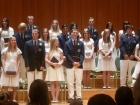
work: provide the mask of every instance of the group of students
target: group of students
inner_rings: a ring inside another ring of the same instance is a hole
[[[60,30],[58,20],[53,20],[51,25],[51,29],[44,28],[41,35],[40,32],[39,27],[33,24],[34,20],[33,16],[27,16],[28,24],[20,23],[18,27],[19,31],[18,33],[14,34],[13,28],[9,27],[9,22],[7,18],[2,19],[1,38],[1,43],[2,67],[1,84],[5,92],[7,92],[9,86],[13,87],[13,100],[16,101],[17,88],[19,85],[19,76],[24,79],[26,78],[26,72],[27,70],[28,88],[29,92],[30,84],[36,79],[42,79],[50,82],[50,87],[52,98],[52,102],[59,102],[58,99],[60,88],[60,81],[66,81],[68,86],[68,103],[72,102],[74,99],[74,88],[73,84],[75,79],[76,87],[76,100],[82,101],[81,86],[81,82],[85,88],[90,88],[89,86],[90,72],[95,68],[94,63],[94,58],[97,52],[97,48],[99,45],[98,66],[98,71],[103,71],[103,79],[104,89],[106,88],[110,89],[109,83],[110,77],[110,72],[116,70],[115,67],[116,47],[115,49],[116,39],[116,34],[113,30],[113,24],[110,22],[107,23],[106,28],[102,33],[102,38],[99,40],[98,30],[93,27],[94,19],[90,16],[89,21],[88,27],[84,29],[82,34],[82,36],[78,30],[78,27],[76,23],[72,22],[70,26],[70,30],[68,32],[68,27],[66,24],[62,25],[62,31]],[[134,49],[137,43],[139,38],[137,36],[133,36],[133,28],[128,21],[124,21],[123,30],[119,31],[120,39],[121,76],[121,86],[125,86],[126,80],[126,76],[128,67],[131,68],[130,66],[136,64],[136,60],[133,64],[134,54]],[[15,75],[9,75],[7,71],[16,71]],[[131,80],[130,72],[128,72],[128,79]],[[136,55],[138,52],[138,47],[137,50]],[[129,42],[128,39],[128,34],[129,36]],[[64,74],[64,70],[66,71]]]

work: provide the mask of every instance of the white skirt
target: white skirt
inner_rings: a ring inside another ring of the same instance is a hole
[[[140,72],[140,62],[137,62],[135,68],[134,72],[132,76],[133,78],[137,79],[138,76]]]
[[[92,60],[84,60],[83,65],[83,70],[94,70],[94,59],[90,59]]]
[[[20,86],[19,85],[19,71],[17,75],[6,75],[3,71],[2,69],[1,80],[0,81],[2,86],[16,87]]]
[[[49,65],[47,66],[47,70],[46,79],[44,80],[49,81],[65,81],[64,76],[64,71],[63,66],[61,66],[58,68],[54,69]]]
[[[109,59],[98,59],[98,62],[97,71],[116,71],[115,64],[115,60],[113,59],[107,60]]]

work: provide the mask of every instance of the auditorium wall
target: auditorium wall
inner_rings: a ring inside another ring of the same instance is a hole
[[[23,22],[27,23],[27,17],[28,15],[32,15],[36,18],[35,19],[34,23],[39,26],[41,30],[45,27],[50,28],[51,23],[53,19],[57,19],[59,22],[60,26],[65,23],[69,25],[72,22],[76,22],[78,25],[80,32],[82,33],[83,28],[87,27],[88,23],[88,18],[93,16],[95,20],[94,27],[96,27],[99,31],[100,38],[101,36],[100,34],[103,29],[104,31],[107,22],[112,22],[114,26],[114,31],[118,34],[118,31],[123,28],[122,27],[123,22],[126,20],[130,21],[130,23],[134,26],[134,30],[137,35],[138,33],[138,29],[140,26],[140,0],[0,0],[0,20],[1,20],[5,17],[7,17],[10,21],[10,26],[14,28],[15,32],[19,31],[18,30],[18,23]],[[116,46],[118,47],[118,42],[117,42]],[[118,41],[118,35],[117,39]]]

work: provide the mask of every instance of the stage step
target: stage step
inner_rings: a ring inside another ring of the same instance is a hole
[[[120,85],[120,81],[121,80],[117,79],[117,88],[116,85],[116,79],[112,78],[110,80],[110,85],[111,89],[102,89],[103,85],[103,81],[102,78],[97,78],[95,79],[90,79],[90,83],[91,89],[82,89],[82,95],[83,93],[82,97],[83,95],[83,100],[87,100],[92,96],[96,94],[103,93],[110,95],[113,99],[114,97],[114,95],[116,90],[119,85],[120,87],[119,83]],[[27,93],[27,89],[22,89],[18,90],[17,100],[22,101],[26,101],[28,100]],[[63,89],[65,88],[61,89],[59,97],[59,100],[64,101],[66,101],[68,97],[68,92],[67,88],[65,92],[65,89]],[[10,89],[9,91],[11,95],[12,96],[12,90]],[[49,93],[51,99],[51,95],[49,91]],[[11,100],[12,98],[11,96]]]

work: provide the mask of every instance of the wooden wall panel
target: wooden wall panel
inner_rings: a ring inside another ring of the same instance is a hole
[[[45,28],[46,28],[50,29],[51,23],[53,19],[53,12],[52,14],[53,6],[53,0],[47,0],[49,1],[44,0],[40,0],[39,2],[38,0],[38,14],[39,12],[38,17],[38,24],[40,28],[41,33],[42,33],[42,29]]]
[[[137,29],[135,27],[138,27],[138,23],[137,25],[138,21],[138,1],[140,0],[134,0],[132,3],[132,0],[123,0],[123,21],[127,20],[133,25],[134,25],[134,30],[136,33],[137,35]]]
[[[97,23],[96,20],[96,11],[97,5],[96,4],[96,0],[87,0],[85,3],[85,0],[82,0],[82,11],[81,9],[82,15],[82,29],[87,27],[88,25],[88,23],[89,17],[93,17],[94,19],[94,26],[95,28]]]
[[[59,8],[60,12],[58,13],[60,13],[59,17],[59,21],[60,25],[59,23],[61,29],[63,29],[61,27],[63,24],[67,24],[69,28],[70,25],[69,20],[69,9],[70,11],[68,4],[69,6],[68,0],[60,0],[59,3]]]
[[[138,28],[140,28],[140,0],[138,0],[138,12],[139,10],[138,15],[139,13],[138,22]]]
[[[69,19],[69,24],[72,22],[76,22],[81,33],[82,28],[81,25],[82,23],[81,18],[82,20],[81,9],[81,5],[82,7],[81,3],[82,5],[81,0],[68,0],[69,12],[68,11],[69,15],[68,13]]]
[[[38,25],[38,20],[40,19],[39,15],[40,11],[39,13],[38,8],[39,3],[38,5],[38,0],[30,0],[32,1],[31,4],[31,8],[30,6],[31,11],[31,15],[33,15],[35,19],[34,23],[37,25]]]
[[[8,18],[10,23],[10,26],[12,26],[11,22],[12,20],[10,16],[11,10],[10,11],[11,6],[10,2],[11,4],[11,0],[0,0],[0,26],[1,28],[1,23],[3,18]]]
[[[61,0],[53,0],[53,11],[54,17],[53,15],[53,20],[56,19],[54,20],[59,20],[59,19],[60,11],[59,13],[60,9],[59,6],[60,8],[59,1]]]
[[[22,0],[22,22],[27,23],[27,16],[32,15],[33,15],[31,12],[31,0]],[[36,16],[34,20],[36,21]]]
[[[84,28],[88,26],[88,19],[91,15],[95,20],[94,27],[98,29],[99,30],[99,34],[104,30],[107,22],[110,21],[112,22],[114,26],[114,31],[118,34],[119,29],[122,29],[122,25],[125,20],[129,20],[132,25],[133,23],[135,33],[137,34],[139,26],[140,26],[140,0],[134,0],[132,3],[132,0],[13,0],[0,0],[0,21],[5,17],[7,17],[10,21],[10,26],[14,28],[15,32],[19,31],[17,27],[20,22],[24,22],[27,23],[27,16],[32,14],[35,18],[34,23],[39,26],[41,31],[44,27],[50,28],[51,23],[53,19],[57,19],[59,22],[61,28],[61,25],[65,23],[69,25],[70,25],[71,22],[75,22],[79,25],[78,26],[81,33],[83,29]],[[116,45],[118,46],[118,41]]]
[[[115,0],[109,0],[108,4],[109,2],[108,9],[108,22],[112,22],[113,24],[113,29],[115,33],[116,31],[116,35],[118,32],[117,27],[117,1]],[[118,43],[114,46],[118,47]],[[118,39],[118,35],[115,36],[117,37],[117,41]],[[107,23],[106,22],[106,24],[107,24]],[[106,28],[106,25],[105,26]]]
[[[108,0],[97,0],[97,7],[98,5],[97,10],[97,15],[96,13],[97,17],[96,21],[97,23],[97,30],[98,28],[100,39],[101,37],[101,33],[105,28],[107,21],[108,23],[109,13],[109,7],[108,9],[109,5],[108,2],[110,1]]]
[[[10,12],[11,10],[10,15],[10,19],[11,17],[12,21],[10,21],[10,23],[14,29],[14,33],[17,33],[18,31],[18,26],[20,22],[21,24],[22,20],[22,0],[18,0],[17,2],[12,2],[12,0],[11,1],[10,5],[11,7]]]

